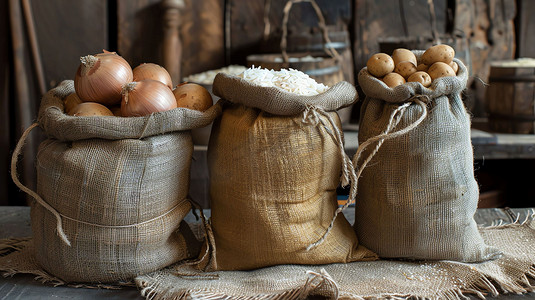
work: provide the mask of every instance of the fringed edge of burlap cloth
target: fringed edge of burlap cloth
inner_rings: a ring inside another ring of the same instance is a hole
[[[13,238],[0,240],[0,274],[4,277],[11,277],[18,274],[26,274],[35,275],[34,279],[44,284],[55,286],[67,286],[75,288],[113,289],[120,289],[124,287],[136,287],[135,281],[110,283],[70,283],[65,281],[50,274],[42,269],[33,257],[33,245],[31,236],[23,238]]]
[[[493,261],[470,264],[448,261],[428,262],[443,270],[459,268],[463,268],[468,272],[466,278],[458,278],[462,284],[458,284],[453,288],[425,293],[406,293],[384,292],[377,294],[366,294],[360,295],[347,289],[350,279],[342,278],[346,283],[337,282],[329,273],[330,266],[299,266],[301,273],[306,274],[301,282],[288,289],[276,291],[273,286],[273,292],[250,294],[237,294],[225,291],[217,281],[224,275],[241,271],[222,271],[206,273],[200,273],[191,267],[175,266],[135,278],[142,295],[148,299],[238,299],[242,300],[275,299],[303,299],[309,296],[318,295],[333,299],[448,299],[456,300],[465,299],[470,295],[483,299],[490,295],[495,297],[501,294],[521,294],[535,291],[535,248],[529,248],[529,243],[523,246],[527,252],[533,252],[514,256],[514,252],[506,252],[503,257]],[[486,227],[481,227],[480,230],[485,237],[492,241],[501,240],[500,231],[505,230],[502,234],[510,235],[509,229],[515,229],[520,237],[525,237],[525,228],[529,231],[530,237],[535,240],[535,211],[524,222],[517,219],[512,223],[505,224],[501,223]],[[401,263],[419,265],[419,262],[398,261]],[[311,271],[317,268],[321,268],[320,272]],[[169,277],[176,281],[170,284]],[[454,278],[456,274],[451,273]],[[358,264],[363,262],[350,263]],[[376,262],[367,262],[372,264]]]
[[[513,236],[518,243],[506,249],[503,257],[496,260],[477,264],[468,264],[449,261],[425,262],[387,261],[394,264],[419,266],[421,264],[430,264],[443,270],[450,269],[463,268],[469,272],[466,278],[459,278],[461,283],[445,290],[425,293],[409,293],[381,292],[377,294],[370,293],[361,295],[355,291],[351,291],[351,282],[355,277],[337,279],[332,275],[335,265],[311,266],[281,266],[297,269],[302,276],[299,282],[288,288],[281,290],[267,288],[265,293],[234,294],[221,288],[220,279],[226,275],[238,272],[248,276],[257,271],[222,271],[206,273],[200,272],[187,264],[179,263],[164,269],[148,274],[139,276],[134,280],[143,297],[156,300],[165,299],[238,299],[242,300],[275,299],[303,299],[309,296],[318,295],[333,299],[464,299],[471,295],[484,299],[488,296],[497,296],[503,294],[521,294],[535,291],[535,249],[532,245],[535,238],[535,210],[524,220],[516,220],[512,223],[497,223],[490,226],[480,228],[483,237],[491,244],[501,241],[504,246],[508,243],[504,238]],[[0,273],[5,277],[17,274],[34,274],[36,280],[55,286],[64,285],[74,287],[115,289],[133,285],[133,283],[99,284],[67,283],[41,270],[31,256],[31,238],[0,240]],[[358,262],[350,264],[373,264],[377,262]]]

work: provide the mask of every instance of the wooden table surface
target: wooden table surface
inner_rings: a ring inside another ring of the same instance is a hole
[[[126,288],[118,290],[75,288],[62,286],[54,287],[36,281],[32,275],[14,275],[16,276],[4,278],[0,276],[0,300],[15,299],[123,299],[144,299],[136,288]],[[0,239],[6,238],[25,237],[31,236],[30,219],[29,214],[30,210],[29,207],[13,207],[5,206],[0,208]],[[494,220],[502,220],[505,222],[511,222],[511,214],[502,209],[494,208],[480,209],[476,212],[475,219],[478,224],[489,226]],[[500,300],[517,299],[535,299],[535,292],[523,295],[505,295],[495,298]],[[531,214],[532,209],[524,208],[517,208],[510,211],[522,220],[529,214]],[[349,222],[353,223],[354,217],[354,207],[349,207],[344,213]],[[193,221],[194,217],[191,214],[186,217],[186,221]],[[210,216],[210,210],[205,210],[206,215]]]

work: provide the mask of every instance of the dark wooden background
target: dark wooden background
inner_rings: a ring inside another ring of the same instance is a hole
[[[162,46],[164,33],[162,16],[165,12],[160,0],[87,0],[81,1],[59,0],[0,0],[0,142],[0,205],[25,205],[26,197],[15,187],[10,178],[9,167],[13,150],[24,129],[35,121],[42,90],[32,50],[36,49],[41,61],[44,89],[48,90],[63,80],[73,78],[81,56],[99,52],[103,49],[118,52],[133,65],[148,62],[163,64]],[[454,38],[457,52],[467,57],[472,77],[467,99],[468,106],[474,116],[484,118],[484,83],[488,78],[490,61],[535,55],[535,22],[531,16],[535,9],[535,2],[528,0],[434,0],[435,23],[426,0],[315,0],[323,11],[330,33],[334,36],[343,36],[349,38],[347,64],[355,74],[364,66],[368,57],[380,50],[380,41],[412,38],[433,39],[433,27],[440,38],[445,38],[461,34],[462,38]],[[280,48],[282,9],[287,0],[187,0],[180,12],[180,37],[182,44],[181,77],[233,64],[246,64],[246,55],[279,52]],[[308,3],[296,4],[290,13],[288,50],[295,51],[314,47],[322,42],[316,17]],[[23,182],[33,188],[35,180],[34,165],[36,148],[43,135],[37,128],[32,134],[18,168]],[[30,6],[37,44],[32,44],[31,27],[24,15],[25,4]],[[358,103],[352,113],[354,122],[358,111]]]

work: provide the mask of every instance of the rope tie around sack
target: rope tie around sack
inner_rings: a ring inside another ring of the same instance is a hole
[[[63,230],[62,219],[67,219],[82,224],[104,228],[130,228],[146,224],[162,218],[171,213],[177,208],[180,207],[183,202],[179,203],[163,214],[142,222],[128,225],[106,225],[95,223],[87,222],[75,219],[60,213],[48,203],[40,196],[37,193],[20,182],[17,170],[17,163],[22,151],[22,149],[28,136],[33,129],[39,125],[38,123],[34,123],[25,130],[17,144],[13,153],[11,163],[11,176],[14,183],[23,191],[32,197],[42,206],[50,212],[57,220],[56,231],[61,240],[67,245],[71,247],[71,243]]]
[[[343,136],[341,129],[337,126],[335,121],[330,114],[329,114],[322,108],[316,107],[308,104],[303,112],[302,120],[303,124],[310,124],[316,126],[321,123],[326,132],[332,137],[337,146],[342,158],[342,168],[341,183],[343,187],[347,186],[350,182],[351,173],[353,169],[352,164],[350,159],[345,152]],[[327,125],[321,117],[321,116],[325,117],[328,121]],[[328,123],[332,129],[329,128]]]
[[[386,140],[398,137],[407,133],[417,127],[427,116],[427,108],[426,104],[431,100],[427,95],[415,95],[406,102],[398,107],[391,113],[387,127],[383,133],[368,139],[358,147],[353,159],[353,164],[357,166],[361,155],[366,148],[373,143],[377,142],[376,146],[364,161],[358,171],[357,178],[359,178],[363,170],[379,149]],[[392,131],[399,123],[406,109],[413,104],[414,102],[421,107],[422,113],[418,119],[401,130],[393,132]],[[351,196],[355,197],[357,194]]]
[[[335,139],[341,149],[343,161],[343,181],[350,177],[351,182],[348,200],[343,206],[337,208],[331,221],[327,229],[321,238],[307,247],[308,251],[320,245],[326,238],[334,226],[334,222],[339,214],[356,201],[358,182],[363,170],[377,152],[385,140],[391,139],[406,134],[418,126],[427,116],[427,103],[430,101],[428,96],[424,95],[415,95],[406,102],[395,109],[390,115],[388,125],[383,133],[375,137],[369,139],[359,146],[352,162],[345,152],[340,132],[335,125]],[[392,132],[399,123],[407,108],[413,104],[414,102],[422,108],[422,113],[418,119],[404,128],[400,130]],[[358,172],[355,171],[358,161],[363,151],[371,144],[377,142],[376,146],[358,169]],[[317,109],[307,108],[304,113],[304,118],[310,119],[311,110],[314,113],[319,113],[327,117],[332,124],[333,120],[323,110]],[[347,166],[351,170],[345,170]],[[332,137],[332,132],[328,131]],[[337,139],[340,134],[340,140]]]
[[[342,159],[342,173],[340,181],[343,187],[350,185],[350,191],[356,190],[356,173],[351,160],[345,151],[344,142],[342,132],[342,130],[337,126],[335,121],[330,114],[325,111],[324,109],[313,106],[307,105],[303,113],[302,123],[307,124],[318,125],[320,122],[323,126],[322,127],[332,138],[336,144]],[[308,251],[322,244],[332,229],[337,216],[347,206],[346,205],[343,209],[339,208],[335,211],[334,215],[326,231],[319,240],[307,246],[306,250]],[[328,125],[324,120],[321,116],[328,120]]]

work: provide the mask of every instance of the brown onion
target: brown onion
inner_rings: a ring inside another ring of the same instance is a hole
[[[139,81],[149,79],[160,81],[165,84],[166,84],[171,90],[173,86],[171,77],[167,70],[163,67],[157,64],[151,63],[143,63],[133,69],[133,81]]]
[[[167,111],[177,107],[176,101],[172,92],[166,85],[159,81],[146,79],[138,82],[130,82],[123,87],[121,107],[121,113],[123,117],[136,116],[142,116],[157,112]]]
[[[78,116],[113,116],[113,113],[105,106],[99,103],[93,102],[84,102],[79,104],[69,112],[69,115]]]
[[[75,87],[75,91],[83,102],[97,102],[108,106],[121,102],[121,93],[123,85],[133,80],[133,75],[131,67],[126,60],[114,52],[106,52],[93,55],[88,55],[80,58],[81,63],[76,73],[74,81]]]
[[[211,107],[213,104],[212,96],[208,90],[199,84],[185,82],[178,85],[173,91],[174,97],[176,98],[177,106],[200,111],[204,111]]]

